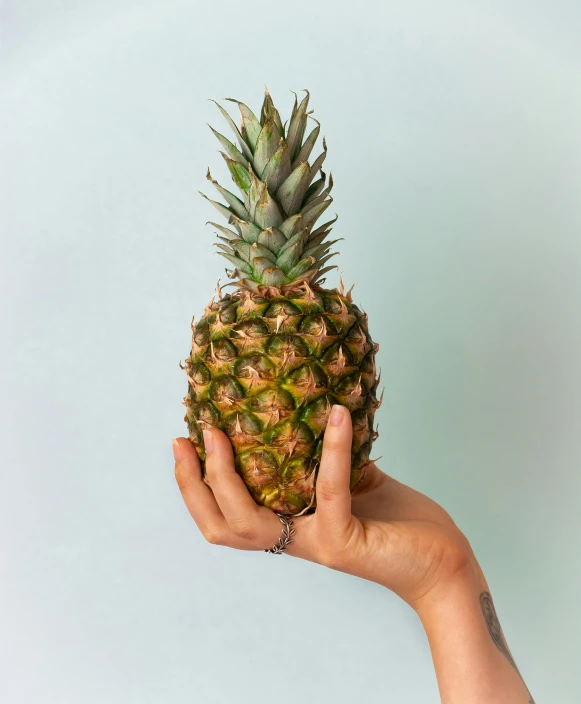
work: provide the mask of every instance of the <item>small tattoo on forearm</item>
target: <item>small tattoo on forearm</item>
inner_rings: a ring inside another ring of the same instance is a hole
[[[523,679],[514,660],[511,655],[504,637],[502,630],[491,596],[489,592],[484,592],[480,594],[480,603],[487,627],[492,639],[496,646],[514,668],[519,675],[526,687]],[[529,691],[529,704],[535,704],[532,696]]]
[[[519,671],[509,651],[495,609],[490,593],[484,591],[480,596],[480,602],[484,617],[490,634],[493,641],[497,647],[503,654],[515,669]]]

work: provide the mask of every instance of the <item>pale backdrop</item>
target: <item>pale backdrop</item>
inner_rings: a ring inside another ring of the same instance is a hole
[[[307,87],[328,142],[341,247],[340,271],[369,316],[386,387],[376,450],[382,468],[443,503],[468,536],[486,572],[513,653],[538,703],[572,704],[580,701],[579,515],[581,442],[581,257],[579,188],[581,173],[581,5],[563,1],[408,1],[183,2],[4,0],[1,9],[1,258],[0,589],[0,700],[8,704],[250,704],[277,701],[416,704],[439,701],[426,639],[415,615],[396,596],[370,583],[285,557],[238,553],[205,544],[182,505],[173,478],[170,437],[182,433],[184,378],[177,365],[188,353],[190,315],[201,312],[225,267],[211,248],[211,207],[197,195],[210,163],[217,177],[225,172],[206,122],[223,125],[210,99],[233,96],[259,108],[265,83],[286,115],[295,91]]]

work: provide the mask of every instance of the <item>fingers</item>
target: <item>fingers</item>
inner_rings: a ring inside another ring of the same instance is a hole
[[[231,532],[211,490],[203,481],[200,463],[197,453],[191,442],[186,438],[177,438],[172,441],[172,445],[176,462],[175,467],[176,480],[187,508],[198,527],[208,542],[219,545],[226,545],[243,549],[252,549],[249,545]]]
[[[206,472],[212,492],[230,530],[235,536],[259,548],[271,547],[278,539],[280,532],[280,522],[273,512],[256,504],[235,468],[232,446],[227,436],[216,428],[204,429],[204,441],[206,452]]]
[[[206,453],[206,479],[208,487],[204,481],[198,456],[192,444],[185,437],[175,441],[176,459],[176,478],[187,507],[198,526],[209,542],[245,549],[260,549],[269,548],[278,541],[281,532],[279,520],[275,513],[264,507],[256,504],[235,468],[232,446],[227,436],[215,427],[204,430],[204,441]],[[350,526],[352,522],[350,484],[352,430],[350,415],[346,408],[340,405],[333,407],[325,433],[322,456],[316,484],[317,511],[313,518],[332,543]],[[310,524],[308,517],[299,521]]]
[[[316,512],[318,520],[334,531],[346,529],[351,521],[351,502],[350,483],[351,461],[352,429],[350,414],[347,408],[336,404],[332,409],[325,431],[322,456],[316,483],[316,497],[317,507]]]

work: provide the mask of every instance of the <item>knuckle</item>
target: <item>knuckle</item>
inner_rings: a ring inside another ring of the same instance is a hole
[[[333,486],[327,482],[321,482],[316,485],[316,497],[317,501],[327,502],[331,502],[335,500],[339,496],[339,492],[336,487]]]
[[[245,518],[243,519],[236,519],[229,522],[230,530],[238,537],[252,542],[256,540],[258,536],[258,531],[256,526]]]
[[[352,439],[352,433],[343,431],[339,431],[335,428],[330,428],[325,432],[324,439],[324,446],[326,450],[340,453],[344,452],[351,447]]]
[[[189,474],[186,470],[186,468],[183,463],[177,463],[175,467],[175,478],[180,489],[184,488],[188,485],[189,481]]]
[[[346,444],[344,438],[334,433],[326,433],[324,440],[324,447],[327,452],[327,454],[340,452]]]
[[[225,545],[225,537],[222,530],[215,526],[207,526],[202,529],[203,535],[207,542],[213,545]]]

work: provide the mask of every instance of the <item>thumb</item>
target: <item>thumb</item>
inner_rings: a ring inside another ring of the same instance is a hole
[[[317,520],[333,531],[346,529],[351,521],[351,503],[350,482],[351,462],[352,428],[350,413],[346,407],[334,404],[324,434],[322,457],[316,483]]]

